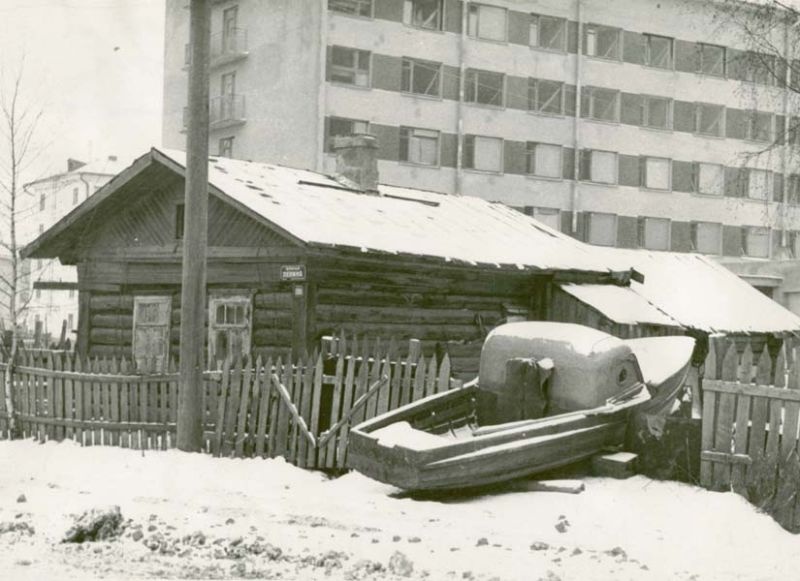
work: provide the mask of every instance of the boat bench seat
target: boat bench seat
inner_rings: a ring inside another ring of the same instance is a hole
[[[391,424],[372,433],[372,436],[376,437],[379,444],[387,446],[400,446],[415,450],[421,450],[436,447],[447,443],[448,439],[444,437],[413,428],[409,422],[402,421]]]

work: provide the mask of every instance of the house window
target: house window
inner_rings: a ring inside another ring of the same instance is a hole
[[[408,25],[420,28],[432,30],[442,30],[443,17],[443,0],[405,0],[403,8],[403,22]]]
[[[79,200],[79,188],[75,187],[72,192],[73,196],[72,197],[72,204],[76,206]]]
[[[769,199],[772,191],[772,173],[765,170],[748,169],[747,172],[747,198],[765,201]]]
[[[439,164],[439,131],[406,127],[400,127],[400,160],[421,165],[428,165],[435,166]]]
[[[591,244],[606,246],[615,246],[617,235],[617,218],[615,214],[599,213],[590,213],[588,216],[588,242]]]
[[[245,355],[250,352],[251,332],[251,297],[240,296],[213,296],[209,298],[209,335],[208,339],[209,351],[209,362],[222,361],[231,356]]]
[[[171,296],[135,296],[134,301],[133,334],[133,357],[138,367],[158,371],[163,371],[169,354],[169,339],[171,307]]]
[[[769,228],[761,227],[744,227],[743,232],[744,252],[746,256],[758,258],[768,258],[770,249],[770,232]]]
[[[617,184],[617,171],[618,167],[617,154],[613,152],[594,150],[582,150],[581,154],[580,177],[583,180],[599,183],[610,184]]]
[[[528,106],[529,110],[545,113],[559,115],[563,114],[564,91],[562,82],[537,79],[529,79],[528,94]]]
[[[644,96],[643,101],[643,125],[652,128],[668,130],[672,128],[672,100],[668,98],[652,96]]]
[[[698,163],[696,166],[696,191],[701,194],[710,195],[722,196],[724,192],[724,166],[718,164]]]
[[[643,178],[642,183],[646,188],[658,190],[671,190],[671,161],[665,158],[651,157],[645,157],[643,167]]]
[[[369,87],[370,83],[370,59],[371,55],[369,51],[360,50],[338,46],[331,47],[331,79],[333,82],[363,87]]]
[[[695,222],[691,224],[691,238],[693,250],[699,253],[716,255],[721,254],[722,244],[722,225],[718,223],[702,222]]]
[[[220,157],[233,158],[233,149],[234,137],[230,135],[229,137],[221,138],[218,143],[218,154]]]
[[[503,106],[504,102],[504,74],[489,71],[474,69],[467,69],[465,80],[465,100],[467,102],[499,106]]]
[[[670,219],[643,217],[639,219],[639,246],[646,249],[655,250],[668,250],[670,245]]]
[[[328,128],[329,148],[335,137],[344,137],[359,134],[368,134],[369,130],[369,125],[368,121],[336,117],[330,117],[327,122]]]
[[[587,115],[591,119],[614,122],[617,122],[619,118],[619,109],[618,105],[619,99],[619,91],[594,87],[587,87],[588,106]]]
[[[561,221],[560,210],[556,208],[534,207],[525,207],[525,213],[532,216],[536,220],[555,230],[560,231],[561,229]]]
[[[590,56],[616,60],[620,60],[621,53],[620,48],[620,29],[595,24],[588,24],[584,26],[584,34],[583,43],[585,54]]]
[[[175,209],[175,217],[174,221],[175,227],[175,240],[182,240],[184,236],[185,230],[185,204],[176,204]]]
[[[351,15],[366,17],[372,17],[372,0],[328,0],[328,6],[329,10]]]
[[[726,73],[726,49],[721,46],[706,44],[698,44],[698,67],[697,72],[708,75],[715,76],[724,77]]]
[[[506,41],[507,37],[507,9],[501,7],[472,3],[469,6],[468,17],[468,32],[469,36],[482,39],[501,41]]]
[[[497,172],[501,172],[503,168],[503,140],[498,138],[470,135],[466,135],[464,143],[464,165],[466,168],[484,171]]]
[[[746,133],[745,138],[756,141],[767,142],[772,141],[772,126],[773,114],[755,111],[749,113],[746,126]]]
[[[530,30],[530,46],[552,50],[566,51],[567,27],[566,19],[549,16],[539,15],[531,15]]]
[[[527,167],[527,173],[535,176],[553,178],[562,178],[562,147],[558,145],[528,142],[526,147]]]
[[[403,58],[402,63],[402,75],[401,88],[404,92],[437,97],[441,95],[441,63],[407,58]]]
[[[696,132],[700,134],[721,137],[725,134],[723,132],[724,124],[724,106],[711,104],[698,103],[696,106]]]
[[[668,69],[673,68],[673,38],[647,34],[645,37],[645,65],[652,67]]]
[[[46,196],[45,194],[41,194],[39,200],[39,211],[44,211],[46,207]]]

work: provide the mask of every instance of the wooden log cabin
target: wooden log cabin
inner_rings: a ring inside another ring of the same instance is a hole
[[[609,269],[589,247],[503,205],[478,199],[376,184],[374,141],[363,135],[339,141],[339,177],[273,165],[210,157],[207,300],[207,339],[209,360],[216,361],[233,352],[298,352],[318,346],[320,337],[342,331],[373,337],[418,338],[428,354],[437,347],[449,350],[455,371],[475,372],[482,339],[491,328],[508,319],[546,319],[554,283],[566,281],[627,284],[630,271]],[[79,290],[78,351],[85,355],[164,359],[178,354],[185,153],[153,148],[23,250],[25,258],[59,258],[63,264],[77,265]]]

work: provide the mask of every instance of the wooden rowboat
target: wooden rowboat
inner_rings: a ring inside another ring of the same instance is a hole
[[[351,430],[347,465],[375,479],[409,491],[456,490],[483,486],[535,474],[577,462],[624,442],[630,412],[642,409],[664,409],[680,388],[689,367],[693,340],[681,337],[668,337],[661,343],[672,352],[660,361],[655,385],[639,367],[634,348],[617,339],[593,330],[587,335],[594,350],[590,352],[570,340],[563,340],[565,329],[550,327],[561,324],[524,323],[526,329],[498,327],[487,339],[481,358],[481,373],[478,380],[462,388],[427,397],[360,424]],[[591,407],[568,409],[593,401],[593,394],[575,385],[558,385],[578,377],[592,384],[589,391],[602,393],[604,398]],[[527,382],[516,382],[510,375],[527,364]],[[537,332],[557,338],[546,346],[536,339]],[[648,339],[645,351],[651,352],[659,345],[657,339]],[[519,354],[532,355],[531,346],[539,355],[520,360]],[[492,377],[501,368],[507,372],[500,377]],[[598,349],[597,338],[607,342]],[[599,376],[604,369],[611,380]],[[545,416],[531,417],[543,409]],[[570,368],[559,367],[569,360]],[[616,384],[617,391],[606,397]],[[496,365],[499,357],[505,365]],[[542,392],[549,401],[542,402]]]

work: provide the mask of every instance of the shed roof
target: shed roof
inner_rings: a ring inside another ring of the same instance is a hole
[[[588,246],[504,205],[472,197],[451,195],[380,184],[378,195],[353,191],[327,175],[270,164],[211,157],[208,170],[211,193],[247,211],[250,215],[279,230],[301,245],[437,258],[449,262],[549,271],[576,271],[606,273],[611,272],[604,258]],[[185,172],[185,152],[154,148],[24,249],[25,256],[46,258],[58,255],[75,226],[101,206],[110,204],[124,184],[153,164],[162,164],[181,176]]]
[[[704,256],[695,254],[618,249],[597,249],[613,268],[625,264],[644,275],[644,282],[631,281],[630,287],[616,287],[604,285],[562,285],[565,291],[598,310],[613,321],[624,324],[649,323],[679,326],[709,333],[775,333],[800,331],[800,318],[751,286],[725,267]]]

